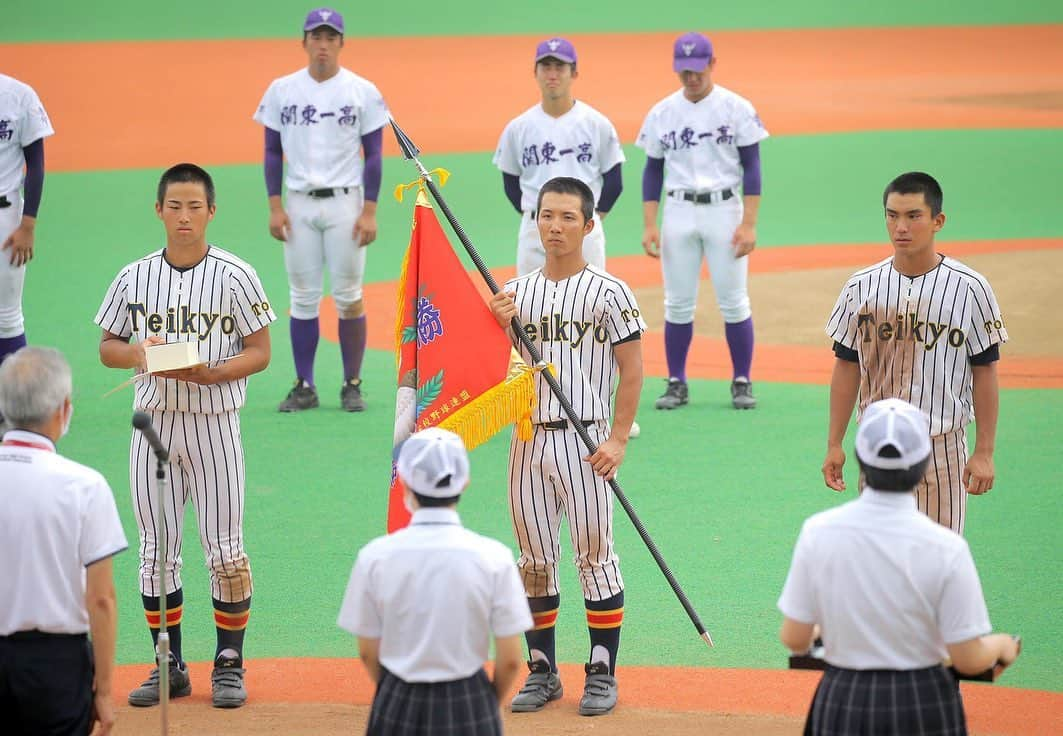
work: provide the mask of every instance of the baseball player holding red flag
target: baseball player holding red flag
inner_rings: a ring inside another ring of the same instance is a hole
[[[269,228],[272,237],[284,243],[284,258],[290,286],[290,332],[296,375],[295,385],[277,409],[282,412],[296,412],[320,405],[314,379],[314,362],[320,334],[319,316],[324,271],[327,267],[338,317],[338,331],[344,378],[340,394],[342,409],[354,412],[365,410],[360,373],[366,345],[367,330],[362,291],[367,247],[377,236],[376,208],[382,173],[382,129],[389,117],[384,101],[376,85],[339,65],[339,57],[344,45],[344,20],[340,13],[326,7],[310,11],[303,26],[303,47],[309,59],[308,67],[271,82],[253,118],[265,127],[265,177],[270,209]],[[281,198],[284,157],[288,160],[286,200]]]
[[[749,255],[754,248],[761,190],[759,142],[769,136],[750,101],[713,82],[716,59],[710,39],[699,33],[685,33],[674,42],[673,67],[683,87],[657,103],[647,115],[636,143],[648,153],[643,175],[644,249],[649,256],[661,259],[665,296],[665,347],[669,376],[665,393],[655,402],[658,409],[676,409],[688,403],[686,361],[694,330],[693,325],[702,260],[707,261],[718,305],[725,323],[725,334],[733,366],[731,393],[734,409],[753,409],[756,405],[750,381],[754,334],[747,284]],[[660,229],[657,220],[662,187],[667,197]]]
[[[563,694],[556,663],[555,629],[561,594],[557,576],[562,515],[566,516],[584,599],[591,647],[579,712],[583,715],[609,714],[617,704],[618,690],[615,672],[624,604],[624,586],[613,544],[613,497],[608,485],[623,461],[642,383],[641,334],[646,327],[630,287],[584,260],[582,243],[593,227],[593,191],[577,178],[559,177],[544,184],[536,207],[538,228],[547,257],[543,268],[509,281],[490,303],[498,324],[508,327],[517,316],[529,338],[538,345],[543,359],[555,367],[558,381],[598,449],[590,456],[543,377],[537,376],[539,403],[532,414],[533,432],[528,441],[515,434],[511,445],[509,484],[514,531],[521,553],[518,563],[536,627],[527,634],[530,675],[510,706],[514,712],[537,711]],[[615,385],[615,413],[610,412]]]

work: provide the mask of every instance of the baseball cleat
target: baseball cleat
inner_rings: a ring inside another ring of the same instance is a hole
[[[562,698],[563,692],[562,685],[558,674],[552,671],[549,663],[543,660],[528,662],[530,673],[524,685],[511,701],[511,712],[535,712],[541,710],[548,702]]]
[[[687,383],[676,378],[668,378],[666,391],[656,400],[655,405],[656,409],[670,410],[675,409],[688,403],[688,387]]]
[[[159,670],[157,666],[152,669],[148,679],[130,693],[127,699],[129,705],[137,707],[145,707],[157,705],[160,701],[160,681]],[[190,679],[187,667],[184,663],[178,664],[174,656],[170,653],[169,664],[169,699],[188,696],[191,694],[191,688]]]
[[[315,388],[300,377],[285,398],[278,406],[278,411],[286,413],[300,411],[319,407],[319,399]]]
[[[586,678],[584,692],[579,704],[579,715],[589,716],[609,714],[615,708],[618,698],[618,687],[616,678],[609,674],[608,666],[601,661],[585,665]]]
[[[244,684],[245,669],[240,666],[241,662],[238,658],[232,657],[218,656],[211,677],[213,706],[219,708],[235,708],[244,705],[247,699],[247,694]]]
[[[752,392],[752,384],[747,380],[738,379],[732,382],[731,389],[732,403],[735,409],[752,409],[756,407],[756,400]]]
[[[365,410],[366,406],[365,401],[361,393],[361,380],[356,378],[346,381],[343,385],[340,395],[342,408],[346,411],[351,412],[360,412]]]

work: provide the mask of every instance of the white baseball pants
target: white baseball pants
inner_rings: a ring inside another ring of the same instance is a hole
[[[13,266],[10,262],[11,250],[0,250],[0,338],[12,338],[24,333],[24,321],[22,307],[22,300],[26,266]],[[12,206],[0,209],[0,245],[5,241],[20,223],[22,214],[22,200],[18,190],[5,195]]]
[[[748,257],[735,258],[732,238],[743,216],[743,207],[739,196],[728,200],[713,204],[699,204],[666,197],[661,230],[661,259],[665,296],[665,319],[674,324],[688,324],[694,321],[702,260],[706,260],[721,315],[726,323],[742,322],[752,316],[748,292]]]
[[[299,192],[287,192],[286,209],[291,225],[284,251],[285,265],[289,280],[291,316],[300,319],[312,319],[318,316],[323,290],[324,268],[328,268],[332,295],[338,312],[342,315],[361,299],[367,250],[352,238],[354,226],[363,209],[363,191],[361,187],[348,187],[348,193],[338,188],[335,196],[328,198],[315,198]]]

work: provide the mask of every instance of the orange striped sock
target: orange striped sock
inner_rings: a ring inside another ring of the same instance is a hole
[[[624,611],[624,594],[622,590],[620,593],[600,601],[585,600],[587,623],[589,631],[591,647],[590,661],[596,661],[595,647],[603,647],[608,653],[610,674],[614,674],[616,662]]]
[[[225,649],[230,649],[235,651],[239,654],[242,662],[242,654],[244,637],[249,620],[251,599],[249,598],[244,601],[233,603],[223,602],[214,598],[214,615],[217,638],[217,646],[215,658]]]

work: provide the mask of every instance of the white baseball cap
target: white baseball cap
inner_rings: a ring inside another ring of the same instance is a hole
[[[436,498],[447,498],[459,495],[469,481],[469,461],[462,439],[454,433],[437,428],[430,428],[412,434],[402,445],[397,462],[398,475],[407,488],[421,495]]]
[[[916,465],[929,457],[931,450],[929,420],[926,414],[914,406],[900,399],[891,398],[872,403],[863,411],[855,441],[855,452],[861,462],[873,468],[885,470],[907,469]],[[888,446],[894,449],[884,452]]]

